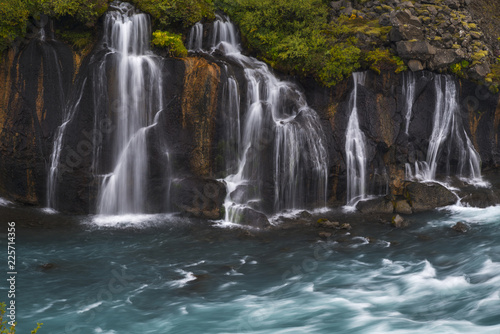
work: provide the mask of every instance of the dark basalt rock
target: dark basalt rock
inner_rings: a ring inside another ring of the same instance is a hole
[[[477,188],[469,187],[459,193],[461,200],[462,205],[465,205],[473,207],[484,208],[495,205],[500,203],[500,199],[498,195],[492,189],[486,188]]]
[[[435,183],[423,183],[411,182],[405,186],[405,194],[412,208],[413,212],[420,212],[455,204],[458,200],[456,195],[442,185]]]
[[[391,213],[394,211],[394,207],[391,201],[387,200],[385,197],[381,197],[377,198],[359,202],[356,206],[356,209],[363,213]]]
[[[171,186],[171,198],[174,208],[189,216],[200,218],[213,219],[220,219],[222,214],[221,210],[226,194],[226,189],[224,184],[216,180],[193,177],[190,177],[178,180],[174,180]]]
[[[466,233],[469,229],[468,225],[462,222],[457,222],[453,227],[452,225],[452,229],[458,232],[462,233]]]
[[[270,226],[269,220],[266,215],[258,211],[254,210],[250,208],[243,208],[239,209],[235,209],[238,210],[234,216],[234,222],[238,224],[259,228],[266,228]]]

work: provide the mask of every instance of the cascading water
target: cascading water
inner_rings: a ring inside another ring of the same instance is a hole
[[[237,31],[229,19],[219,16],[214,23],[210,40],[212,46],[211,51],[218,49],[228,58],[242,66],[245,75],[246,100],[241,102],[242,109],[246,112],[241,124],[241,134],[234,132],[233,141],[239,139],[238,144],[231,147],[238,149],[238,169],[235,174],[228,175],[225,180],[228,186],[228,197],[226,203],[226,220],[235,222],[240,208],[245,208],[249,205],[259,208],[266,206],[261,203],[264,197],[265,187],[270,187],[262,180],[271,178],[273,191],[272,211],[276,212],[289,209],[306,207],[308,201],[318,205],[326,205],[328,155],[323,142],[323,132],[317,115],[307,104],[303,95],[296,86],[288,82],[281,81],[274,76],[266,64],[254,58],[241,55]],[[235,77],[229,77],[225,90],[226,98],[232,104],[233,114],[239,111],[236,106],[240,100],[237,83]],[[232,192],[242,186],[245,190],[245,195],[239,200],[231,197]],[[266,158],[269,151],[272,155],[271,159]],[[273,173],[272,178],[266,177]]]
[[[404,113],[406,122],[405,133],[408,134],[410,122],[411,121],[412,111],[414,100],[416,80],[415,76],[412,72],[408,71],[403,74],[403,92],[406,99],[404,107],[405,109]]]
[[[478,184],[482,182],[480,163],[481,165],[480,157],[469,138],[465,130],[460,113],[460,108],[458,103],[457,86],[452,77],[444,75],[435,75],[435,81],[436,99],[435,110],[433,120],[433,128],[427,152],[427,157],[425,162],[416,162],[414,174],[410,165],[406,165],[406,170],[407,178],[422,181],[431,181],[436,180],[436,175],[440,166],[444,164],[446,167],[446,174],[449,176],[453,172],[459,177],[470,182]],[[451,163],[457,168],[452,172]]]
[[[136,13],[134,7],[126,3],[121,3],[116,6],[116,11],[109,12],[105,19],[105,41],[112,52],[117,65],[116,74],[116,100],[118,119],[115,134],[113,152],[115,166],[112,173],[104,177],[99,195],[98,213],[107,214],[141,213],[145,211],[147,164],[146,128],[153,125],[155,112],[162,109],[162,87],[161,70],[154,56],[150,55],[149,49],[150,41],[150,24],[148,14]]]
[[[224,122],[224,158],[226,175],[237,173],[237,169],[241,143],[241,131],[240,108],[240,97],[238,84],[236,78],[232,75],[230,73],[228,66],[224,66],[224,69],[228,75],[228,79],[224,82],[222,95],[224,99],[221,104]]]
[[[359,126],[359,122],[357,106],[357,97],[358,85],[364,84],[366,74],[361,72],[353,73],[354,87],[350,99],[350,106],[351,112],[347,127],[345,148],[346,156],[347,178],[347,205],[353,205],[358,201],[366,198],[366,172],[367,167],[366,146],[365,137]]]
[[[93,104],[94,122],[93,134],[101,136],[101,143],[94,140],[91,171],[100,185],[98,194],[97,213],[105,214],[142,213],[146,211],[147,170],[148,154],[146,139],[147,130],[155,124],[155,114],[163,108],[161,67],[157,58],[150,52],[150,24],[148,15],[137,12],[132,5],[116,1],[110,4],[111,9],[106,15],[104,22],[104,34],[101,43],[103,57],[95,59],[90,67],[91,79],[90,83],[94,100]],[[86,78],[78,85],[77,96],[69,103],[63,122],[57,132],[52,155],[48,189],[49,207],[55,207],[56,181],[61,168],[61,155],[68,126],[72,121],[76,114],[81,113],[80,101],[85,90]],[[103,131],[98,127],[107,120],[113,130],[107,138],[108,142],[102,143]],[[103,145],[108,145],[107,149],[103,153]]]
[[[197,22],[191,29],[190,31],[188,43],[188,50],[191,51],[195,51],[200,50],[202,49],[203,33],[203,25],[201,22]]]

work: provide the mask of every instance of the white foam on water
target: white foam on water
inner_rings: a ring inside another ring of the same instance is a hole
[[[79,313],[79,314],[87,312],[93,309],[98,307],[99,306],[104,302],[100,301],[95,303],[94,303],[82,308],[76,312]]]
[[[68,300],[66,299],[60,299],[51,302],[47,305],[46,306],[39,309],[34,312],[34,314],[37,314],[42,313],[53,307],[56,303],[64,302]]]
[[[480,224],[489,223],[496,223],[500,222],[500,205],[483,208],[465,207],[457,205],[453,205],[439,209],[442,211],[447,211],[451,213],[451,216],[444,220],[434,221],[432,222],[439,225],[439,222],[443,222],[447,224],[455,223],[459,220],[463,220],[469,223],[482,223]]]
[[[102,328],[98,327],[97,326],[94,330],[94,333],[105,334],[116,334],[117,332],[113,330],[103,330]]]
[[[176,272],[182,275],[184,275],[184,277],[178,280],[175,280],[169,283],[170,286],[179,288],[183,287],[189,282],[197,279],[195,275],[191,272],[185,271],[181,269],[177,269]]]
[[[13,204],[11,201],[5,199],[0,197],[0,206],[9,206]]]
[[[40,209],[40,211],[46,214],[50,214],[51,215],[60,213],[58,211],[52,208],[47,207],[45,208]]]
[[[186,265],[184,266],[186,267],[190,267],[197,266],[201,264],[203,264],[207,261],[202,260],[201,261],[194,263]]]
[[[127,214],[123,215],[96,215],[91,218],[87,220],[87,224],[99,227],[115,227],[119,228],[128,227],[145,227],[161,223],[170,222],[175,221],[175,214]]]

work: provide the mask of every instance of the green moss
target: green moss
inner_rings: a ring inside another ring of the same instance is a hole
[[[164,31],[156,30],[153,34],[152,44],[157,47],[164,48],[169,52],[170,56],[175,57],[186,57],[188,52],[182,41],[182,35],[168,32]]]
[[[482,60],[482,59],[487,57],[488,55],[488,51],[477,51],[479,52],[475,52],[471,57],[474,62],[478,62]]]
[[[391,54],[389,50],[384,50],[377,49],[368,52],[364,55],[363,59],[368,65],[369,68],[374,71],[378,74],[380,74],[382,70],[387,71],[393,71],[397,73],[407,70],[407,68],[402,59],[392,54]]]
[[[459,77],[464,78],[466,77],[466,70],[469,66],[470,65],[468,61],[464,60],[463,61],[453,64],[452,63],[449,67],[449,71]]]
[[[452,49],[460,49],[460,45],[456,44],[453,44],[452,47]]]

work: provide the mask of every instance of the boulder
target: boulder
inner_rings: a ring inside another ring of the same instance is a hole
[[[407,214],[412,214],[412,210],[410,205],[409,204],[406,200],[397,200],[394,207],[396,213]]]
[[[447,67],[452,64],[458,61],[457,55],[454,49],[437,49],[435,55],[429,63],[428,66],[430,70],[435,70]]]
[[[408,61],[408,65],[409,69],[413,72],[422,71],[424,68],[424,66],[421,61],[413,59]]]
[[[173,181],[171,187],[171,199],[173,206],[184,214],[198,218],[213,219],[220,219],[222,215],[222,208],[226,195],[226,188],[224,184],[216,180],[192,177],[182,179]]]
[[[396,43],[397,52],[400,57],[404,59],[415,59],[421,61],[426,61],[432,59],[436,52],[436,48],[430,44],[426,41],[401,41]]]
[[[333,229],[341,227],[339,222],[332,222],[328,220],[323,219],[319,219],[317,223],[318,227],[327,228]]]
[[[411,205],[413,212],[420,212],[429,210],[454,204],[457,202],[457,196],[440,184],[434,183],[425,183],[411,182],[405,186],[405,195]]]
[[[456,231],[461,233],[465,233],[467,232],[469,228],[465,223],[461,222],[457,222],[453,227],[452,225],[452,229]]]
[[[500,203],[500,199],[496,193],[492,189],[486,188],[476,188],[470,189],[465,193],[465,192],[460,193],[461,199],[461,204],[479,208],[484,208],[495,205]]]
[[[391,41],[396,42],[403,40],[414,40],[412,39],[420,40],[424,38],[423,30],[422,29],[422,25],[418,17],[412,15],[410,11],[408,9],[404,10],[400,10],[391,12],[390,17],[390,21],[393,28],[390,32],[390,36],[389,37]]]
[[[331,237],[332,233],[323,231],[321,232],[320,233],[319,231],[318,236],[322,238],[327,239],[330,237]]]
[[[481,80],[485,78],[490,72],[490,68],[488,63],[480,63],[482,64],[477,64],[469,69],[468,73],[470,78],[476,80]]]
[[[239,224],[259,228],[265,228],[270,226],[269,220],[266,215],[260,212],[250,208],[246,207],[242,208],[229,208],[235,211],[233,217],[233,222]]]
[[[363,213],[392,213],[394,209],[392,202],[383,197],[379,197],[372,199],[358,202],[356,206],[357,210]]]
[[[394,227],[399,228],[404,228],[409,226],[409,222],[407,221],[402,217],[398,214],[399,215],[394,216],[391,223]]]

